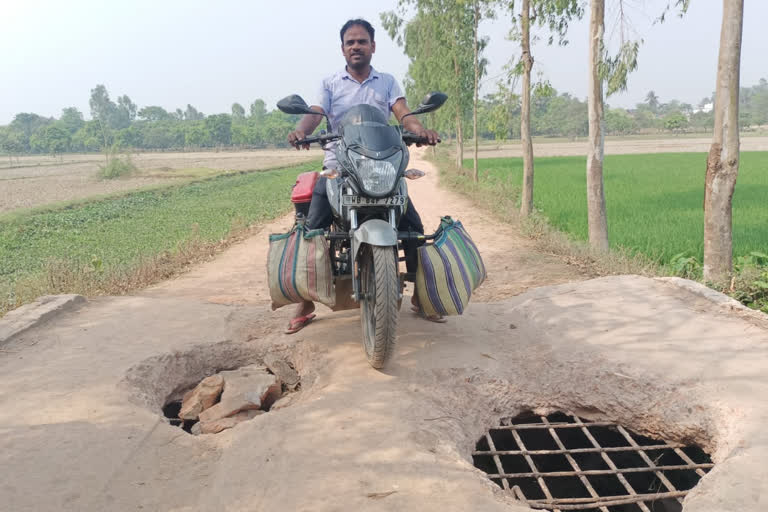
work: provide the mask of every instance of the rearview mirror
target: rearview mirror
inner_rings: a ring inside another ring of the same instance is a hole
[[[321,115],[320,113],[313,111],[299,95],[294,94],[286,97],[279,101],[277,104],[278,109],[287,114],[314,114]]]
[[[441,92],[429,92],[424,98],[419,106],[411,112],[402,117],[400,121],[402,123],[404,118],[411,115],[415,115],[427,113],[435,111],[443,105],[447,99],[447,95]]]
[[[441,92],[429,92],[424,98],[421,103],[413,112],[413,114],[420,114],[432,112],[436,110],[442,106],[448,98],[447,95]]]

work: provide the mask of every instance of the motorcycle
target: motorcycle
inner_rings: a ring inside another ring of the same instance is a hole
[[[366,104],[353,106],[340,120],[337,133],[323,133],[297,141],[296,146],[318,143],[326,150],[333,143],[338,164],[336,169],[324,169],[319,175],[327,178],[326,191],[333,215],[331,229],[324,234],[329,243],[336,296],[336,310],[360,308],[364,348],[369,363],[375,368],[382,368],[393,354],[404,281],[415,282],[415,274],[399,272],[400,252],[404,242],[431,240],[435,235],[398,231],[399,221],[408,205],[408,191],[405,179],[416,179],[424,175],[422,171],[407,168],[409,160],[408,146],[412,144],[428,144],[426,139],[405,130],[402,125],[392,126],[380,110]],[[327,116],[311,109],[299,95],[291,95],[278,102],[278,109],[289,114],[311,114]],[[416,115],[434,112],[448,99],[444,93],[434,92],[427,95],[419,106],[407,115]]]

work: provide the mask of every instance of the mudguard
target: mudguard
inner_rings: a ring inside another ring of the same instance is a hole
[[[354,262],[356,260],[361,243],[365,243],[376,246],[392,246],[397,247],[398,239],[396,230],[386,221],[379,219],[372,219],[366,221],[355,230],[352,237],[352,256]]]

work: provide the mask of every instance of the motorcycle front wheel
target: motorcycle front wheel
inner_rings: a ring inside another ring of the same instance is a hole
[[[399,310],[400,289],[396,253],[392,247],[385,247],[365,245],[359,260],[361,276],[361,317],[363,336],[363,343],[368,360],[372,367],[379,369],[384,366],[394,351]]]

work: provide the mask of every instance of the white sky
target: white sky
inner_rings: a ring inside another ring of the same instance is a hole
[[[206,114],[229,112],[233,101],[246,107],[257,97],[265,100],[270,110],[283,95],[300,93],[310,102],[322,77],[344,66],[338,32],[345,19],[362,16],[377,28],[377,50],[372,64],[402,80],[407,71],[408,60],[380,27],[378,12],[396,7],[396,0],[269,1],[137,0],[122,3],[111,0],[0,0],[0,124],[7,124],[18,111],[58,117],[63,107],[76,106],[89,118],[88,100],[91,88],[103,82],[113,99],[125,93],[139,106],[158,105],[170,110],[191,104]],[[638,69],[631,77],[628,92],[608,98],[609,104],[629,107],[641,101],[652,88],[663,102],[673,98],[695,104],[714,90],[722,4],[721,0],[694,0],[684,20],[671,15],[663,26],[651,24],[668,0],[624,0],[632,19],[634,36],[643,38]],[[586,96],[587,18],[573,25],[569,34],[571,44],[564,48],[537,45],[534,51],[535,68],[560,91],[567,91],[581,98]],[[741,85],[754,85],[760,77],[768,77],[768,36],[765,26],[768,15],[768,0],[745,0]],[[491,39],[486,55],[490,62],[489,76],[498,75],[507,60],[518,53],[515,44],[504,40],[510,22],[506,16],[481,28]],[[606,18],[606,31],[616,43],[615,12],[610,10]],[[489,80],[485,92],[491,92],[495,80]]]

